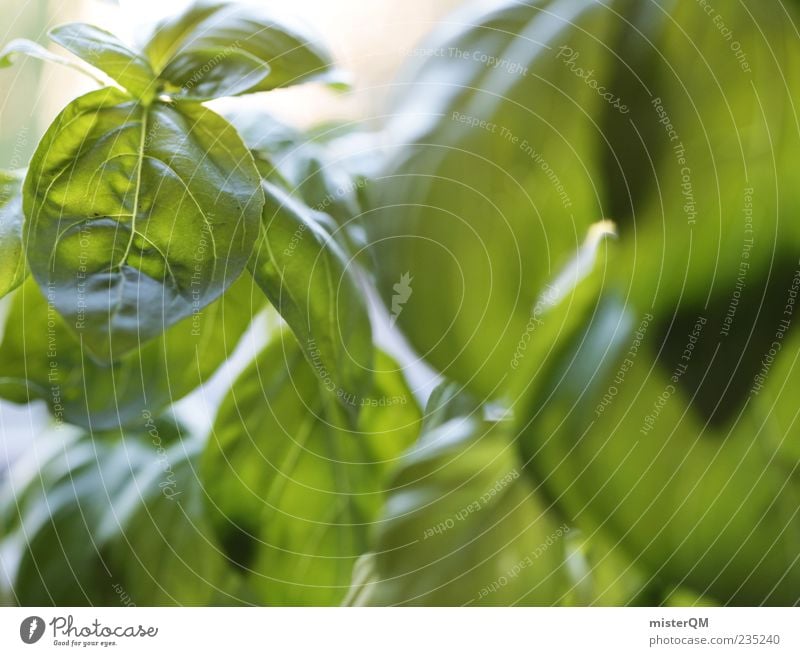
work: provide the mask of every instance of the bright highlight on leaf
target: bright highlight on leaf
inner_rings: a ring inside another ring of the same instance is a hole
[[[22,185],[24,177],[24,172],[8,172],[0,171],[0,299],[20,285],[28,275],[28,270],[22,240],[23,213],[22,208]]]
[[[155,75],[150,65],[143,55],[134,52],[110,33],[91,25],[80,23],[73,23],[57,27],[49,33],[51,39],[87,63],[102,71],[138,98],[148,100],[154,96],[157,90]]]

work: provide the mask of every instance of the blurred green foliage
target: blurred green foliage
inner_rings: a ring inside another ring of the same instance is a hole
[[[387,111],[391,117],[379,135],[328,125],[304,135],[260,111],[227,109],[223,116],[260,175],[266,204],[248,272],[205,309],[198,336],[185,318],[111,364],[85,359],[80,340],[31,278],[13,293],[0,352],[0,396],[16,403],[47,401],[59,425],[30,439],[31,450],[13,465],[0,490],[0,600],[19,604],[674,605],[795,605],[800,585],[799,456],[795,386],[800,336],[792,327],[800,282],[799,187],[793,183],[800,130],[794,104],[800,93],[796,7],[746,0],[735,5],[631,0],[508,2],[461,10],[414,52]],[[195,436],[175,418],[174,402],[207,384],[231,354],[266,302],[259,287],[288,324],[230,381],[209,434]],[[375,345],[373,319],[385,315],[443,380],[420,411],[406,368]],[[151,55],[164,92],[180,97],[207,47],[218,53],[236,41],[223,29],[210,42],[190,40],[168,76],[170,53]],[[299,79],[341,80],[317,46],[306,51]],[[204,1],[174,20],[193,29],[209,15],[237,10]],[[278,57],[257,88],[283,86],[298,71]],[[245,70],[279,41],[238,52],[228,72]],[[368,314],[366,294],[375,292],[386,307]],[[214,95],[231,89],[214,77]],[[56,380],[48,351],[56,344]]]

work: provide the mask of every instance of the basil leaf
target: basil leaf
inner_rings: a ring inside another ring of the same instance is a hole
[[[182,15],[167,19],[157,25],[144,50],[156,70],[162,78],[178,87],[193,73],[203,76],[206,68],[212,67],[215,77],[221,80],[227,75],[234,78],[243,74],[243,54],[260,63],[269,74],[260,80],[250,79],[252,86],[243,88],[236,93],[263,91],[313,81],[337,84],[342,82],[341,74],[334,69],[331,58],[327,51],[318,46],[319,39],[312,31],[261,7],[211,1],[194,2]]]
[[[0,568],[8,576],[6,596],[23,605],[100,605],[213,603],[224,584],[225,563],[211,538],[199,502],[201,492],[193,474],[199,444],[191,439],[172,447],[164,447],[177,427],[167,421],[155,420],[143,432],[90,436],[63,427],[36,437],[37,448],[14,464],[0,494],[0,525],[4,528],[0,542]]]
[[[784,113],[800,92],[800,60],[792,47],[793,27],[762,2],[745,2],[712,17],[700,3],[643,3],[634,1],[521,3],[510,0],[465,10],[431,38],[399,84],[386,134],[388,156],[372,190],[368,225],[379,263],[381,297],[387,305],[402,274],[443,281],[416,291],[397,321],[415,348],[450,377],[466,383],[481,396],[493,395],[502,384],[532,306],[554,263],[572,249],[588,223],[607,215],[618,223],[624,246],[611,272],[641,309],[672,308],[678,301],[704,305],[713,290],[729,297],[739,274],[742,250],[743,206],[752,215],[755,237],[748,261],[751,273],[767,274],[776,260],[795,259],[800,236],[796,222],[779,220],[800,210],[800,194],[793,184],[775,189],[775,180],[793,177],[799,132]],[[715,44],[712,55],[699,62],[694,43]],[[717,244],[713,256],[697,257],[698,244]],[[665,263],[687,275],[662,276]]]
[[[214,526],[231,561],[240,568],[258,604],[337,604],[345,594],[354,560],[366,549],[368,528],[381,504],[386,469],[413,440],[419,428],[420,415],[411,393],[397,370],[398,366],[383,354],[377,358],[376,386],[373,397],[358,400],[363,407],[357,431],[348,430],[336,417],[336,407],[319,385],[315,373],[292,338],[287,335],[274,340],[234,384],[220,409],[201,466],[201,476]]]
[[[0,171],[0,299],[21,284],[28,275],[27,265],[22,242],[22,227],[24,218],[22,207],[22,184],[24,176],[20,173]]]
[[[540,481],[564,514],[577,517],[578,525],[588,536],[598,533],[647,570],[665,586],[686,585],[723,604],[794,604],[800,573],[794,547],[798,533],[796,514],[800,492],[791,470],[780,463],[780,454],[757,445],[765,420],[756,413],[743,413],[736,425],[724,433],[724,440],[714,440],[715,431],[700,421],[697,413],[687,412],[686,399],[670,373],[652,365],[661,346],[648,323],[653,317],[635,318],[621,302],[606,297],[581,328],[554,348],[538,378],[544,382],[520,424],[526,426],[519,444],[535,478]]]
[[[460,385],[445,380],[432,391],[426,405],[424,421],[421,429],[423,434],[430,432],[454,418],[471,416],[472,414],[480,412],[480,404],[466,393]]]
[[[235,50],[212,50],[208,49],[180,53],[173,58],[159,77],[169,82],[165,90],[176,98],[200,101],[242,94],[248,92],[268,75],[270,70],[269,65],[261,61],[247,52]]]
[[[263,307],[263,295],[249,276],[243,276],[219,299],[194,316],[184,319],[138,351],[108,365],[100,364],[87,355],[74,333],[54,309],[52,300],[44,296],[31,278],[13,296],[0,347],[0,397],[19,404],[43,399],[56,420],[96,430],[141,426],[146,415],[158,416],[164,409],[207,381],[231,355],[255,313]]]
[[[171,447],[160,446],[168,440],[157,424],[143,436],[149,442],[145,451],[146,458],[108,503],[100,525],[93,531],[103,539],[107,566],[118,577],[121,588],[134,602],[158,605],[214,605],[237,600],[235,583],[205,515],[203,505],[204,494],[196,475],[201,445],[193,439]]]
[[[249,265],[255,280],[289,325],[324,386],[339,398],[353,416],[357,410],[351,400],[366,396],[369,390],[373,351],[370,322],[365,301],[348,257],[327,231],[319,224],[316,214],[269,182],[262,182],[268,201],[264,213],[263,233]]]
[[[222,112],[223,116],[232,123],[252,153],[263,179],[283,189],[312,209],[346,251],[354,255],[356,260],[367,272],[374,268],[366,244],[366,236],[362,223],[362,195],[368,187],[368,177],[360,172],[350,171],[348,153],[339,153],[338,144],[351,135],[335,139],[336,148],[329,141],[341,132],[341,126],[321,127],[313,133],[303,133],[255,107],[240,103]],[[322,214],[329,216],[333,220],[327,220]]]
[[[510,371],[502,400],[512,409],[519,408],[525,417],[531,405],[537,403],[539,391],[548,380],[545,372],[555,353],[576,343],[576,335],[595,318],[604,297],[616,298],[613,289],[608,288],[606,275],[609,263],[619,256],[619,249],[616,244],[609,244],[609,237],[616,236],[614,224],[609,221],[601,221],[590,226],[582,245],[546,285],[531,308],[524,336],[520,339],[510,362]],[[620,329],[628,329],[624,324]]]
[[[133,51],[112,34],[97,27],[83,23],[71,23],[54,28],[48,33],[52,40],[109,76],[137,97],[151,99],[156,93],[156,76],[147,60],[140,54]]]
[[[588,61],[604,62],[611,21],[608,10],[598,3],[521,3],[508,1],[464,9],[430,38],[422,49],[432,55],[414,59],[400,79],[384,138],[386,153],[379,173],[371,184],[365,223],[376,260],[380,295],[413,347],[448,378],[467,384],[478,398],[497,397],[505,384],[513,357],[541,289],[567,255],[572,253],[590,224],[604,217],[594,175],[586,171],[596,156],[582,147],[598,132],[591,113],[606,103],[583,79],[570,73],[555,55],[562,44],[574,48]],[[418,283],[399,312],[390,307],[406,272]]]
[[[421,442],[404,455],[388,486],[390,492],[376,528],[370,567],[362,561],[361,584],[349,592],[348,601],[364,605],[478,605],[551,604],[568,590],[564,561],[564,539],[571,527],[559,524],[524,476],[505,426],[459,416],[423,434]]]
[[[0,542],[0,566],[6,579],[0,582],[5,589],[2,596],[19,605],[85,605],[93,603],[105,605],[113,603],[108,572],[104,570],[97,546],[87,525],[96,522],[103,511],[103,502],[119,482],[118,476],[108,479],[106,492],[92,467],[93,458],[107,454],[106,444],[93,446],[72,430],[54,430],[49,434],[36,436],[37,449],[33,449],[14,464],[2,488],[2,499],[10,501],[0,507],[0,522],[4,528]],[[51,457],[46,461],[37,458],[39,445]],[[35,474],[26,478],[26,470]]]
[[[0,52],[0,68],[5,68],[11,66],[16,55],[23,54],[44,61],[55,63],[69,67],[91,78],[101,86],[106,86],[105,81],[97,77],[90,68],[79,63],[55,54],[38,44],[27,39],[14,39],[5,46]]]
[[[230,124],[200,105],[155,103],[147,106],[132,101],[118,90],[108,89],[88,94],[70,103],[48,130],[33,157],[24,188],[27,252],[31,271],[44,291],[53,294],[53,305],[82,337],[85,349],[103,361],[119,359],[185,317],[207,306],[235,281],[243,269],[256,241],[263,199],[252,159]]]

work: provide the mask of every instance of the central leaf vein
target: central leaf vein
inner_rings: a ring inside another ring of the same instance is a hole
[[[143,110],[140,137],[137,158],[136,182],[131,221],[131,230],[126,249],[118,265],[120,271],[126,262],[132,247],[136,233],[136,225],[139,208],[139,201],[141,189],[143,164],[149,114],[149,106],[144,106]]]

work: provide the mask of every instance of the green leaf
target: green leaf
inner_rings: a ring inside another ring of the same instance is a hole
[[[106,86],[105,81],[97,77],[94,72],[90,68],[72,60],[56,55],[40,45],[27,39],[14,39],[5,46],[0,53],[0,68],[5,68],[12,65],[16,55],[22,54],[28,56],[44,61],[66,66],[74,69],[83,74],[88,76],[101,86]]]
[[[657,580],[630,557],[618,543],[610,541],[601,533],[595,532],[589,537],[576,528],[565,538],[566,554],[565,564],[570,584],[569,590],[559,600],[559,605],[576,606],[656,606],[664,602]]]
[[[281,186],[314,210],[328,214],[341,226],[345,227],[357,220],[361,212],[357,192],[366,186],[365,181],[355,179],[330,152],[327,144],[309,133],[304,133],[289,126],[263,111],[253,111],[246,108],[237,107],[222,113],[236,128],[245,143],[254,155],[264,178]],[[329,133],[336,134],[339,130],[332,126]]]
[[[357,146],[360,134],[349,134],[343,128],[353,130],[353,126],[321,126],[310,132],[304,133],[284,123],[256,106],[236,103],[221,114],[233,124],[252,153],[263,179],[283,189],[313,210],[331,216],[325,223],[336,240],[369,272],[374,266],[369,258],[370,252],[366,247],[366,235],[362,222],[363,213],[362,198],[368,188],[368,177],[358,166],[356,171],[350,171],[352,153],[341,147],[343,141],[352,148],[368,148],[367,154],[359,154],[363,160],[377,160],[375,144]]]
[[[21,605],[69,605],[184,604],[213,603],[225,585],[225,561],[213,543],[201,511],[200,490],[193,472],[199,444],[191,440],[167,448],[177,427],[167,421],[153,420],[145,432],[88,436],[63,427],[35,437],[35,448],[14,464],[0,494],[0,525],[4,528],[0,544],[0,568],[7,577],[5,595]]]
[[[399,82],[384,136],[385,154],[379,173],[371,184],[365,221],[377,266],[380,298],[397,318],[397,325],[417,350],[446,377],[464,383],[480,399],[500,396],[512,370],[511,363],[544,285],[579,244],[589,225],[604,217],[592,164],[597,155],[584,147],[598,132],[592,116],[605,101],[579,77],[571,74],[555,56],[561,44],[574,47],[589,62],[605,63],[611,23],[610,13],[601,3],[521,3],[508,1],[464,9],[423,44],[428,57],[414,57]],[[391,304],[406,272],[414,279],[413,291],[399,313]]]
[[[255,313],[263,307],[263,295],[249,276],[243,276],[219,299],[194,316],[184,319],[138,351],[107,365],[99,364],[86,353],[74,333],[31,279],[15,293],[6,322],[0,349],[0,397],[21,404],[43,399],[57,420],[100,431],[122,427],[143,428],[149,416],[157,416],[167,407],[210,379],[222,363],[230,357]]]
[[[343,80],[334,68],[330,56],[319,44],[319,38],[306,27],[285,19],[264,8],[240,4],[202,0],[193,4],[181,15],[167,19],[157,25],[144,50],[156,70],[163,79],[178,87],[197,76],[202,79],[213,70],[213,77],[222,83],[226,77],[236,80],[235,86],[225,88],[225,95],[262,91],[313,81],[335,84]],[[257,70],[268,75],[257,76]]]
[[[98,547],[86,525],[96,522],[103,511],[103,502],[119,482],[117,476],[107,482],[109,492],[105,492],[92,464],[94,458],[106,456],[107,448],[103,443],[93,447],[73,430],[56,430],[34,437],[36,446],[14,464],[2,486],[0,520],[4,530],[0,539],[0,567],[5,579],[3,596],[20,605],[104,605],[112,603],[111,576],[104,570]]]
[[[554,603],[568,589],[564,561],[564,539],[571,527],[557,521],[521,472],[522,468],[505,426],[462,415],[426,432],[419,443],[404,456],[388,485],[390,492],[373,539],[372,567],[358,573],[362,583],[349,592],[348,601],[362,605],[533,605]]]
[[[679,301],[704,306],[712,291],[729,298],[739,273],[747,222],[752,224],[754,243],[748,261],[751,272],[766,276],[775,260],[795,259],[800,243],[800,223],[782,218],[800,213],[799,186],[774,182],[793,177],[800,140],[796,123],[785,111],[800,94],[800,51],[792,47],[794,27],[762,2],[746,1],[712,17],[700,3],[644,3],[635,1],[522,3],[509,0],[462,11],[427,42],[397,85],[385,138],[388,158],[372,186],[367,224],[379,269],[381,298],[389,305],[393,287],[407,271],[420,284],[397,320],[414,347],[447,376],[468,384],[477,395],[494,396],[503,383],[535,298],[561,258],[576,247],[588,224],[607,216],[619,225],[621,247],[611,275],[641,309],[671,310]],[[709,55],[698,61],[698,43],[711,44]]]
[[[656,578],[668,595],[670,586],[685,585],[723,604],[793,604],[797,599],[800,571],[794,546],[800,534],[796,514],[800,499],[800,487],[761,433],[765,422],[755,413],[743,413],[734,427],[719,432],[702,423],[677,383],[686,360],[670,361],[671,371],[653,364],[660,346],[651,315],[636,317],[618,299],[604,298],[582,328],[565,337],[552,351],[539,374],[540,383],[528,411],[517,419],[525,429],[519,444],[534,476],[587,536],[598,533]]]
[[[460,384],[445,381],[438,385],[432,392],[427,402],[422,429],[423,434],[432,431],[453,419],[461,417],[466,417],[482,412],[480,404],[466,392]]]
[[[28,274],[28,270],[22,242],[22,229],[24,218],[22,207],[22,186],[24,174],[20,172],[8,172],[0,171],[0,299],[16,288],[24,281]]]
[[[97,27],[83,23],[71,23],[57,27],[50,31],[49,35],[52,40],[109,76],[123,87],[138,97],[150,100],[156,93],[156,76],[145,57],[133,51],[112,34]]]
[[[141,105],[113,88],[90,93],[70,103],[48,130],[33,157],[24,188],[25,232],[28,260],[33,275],[46,294],[52,293],[54,306],[83,339],[84,348],[103,361],[119,359],[185,317],[202,310],[234,282],[246,264],[258,235],[263,198],[253,160],[230,124],[202,106],[186,103]]]
[[[206,49],[183,52],[175,56],[160,75],[162,79],[167,81],[166,91],[177,98],[200,101],[223,97],[234,96],[246,93],[268,76],[270,70],[269,65],[246,52],[233,49],[225,50]]]
[[[136,603],[143,605],[215,605],[238,600],[235,580],[222,552],[216,542],[204,511],[203,491],[197,474],[199,443],[181,444],[171,448],[159,445],[167,439],[158,433],[153,437],[152,427],[146,436],[149,440],[147,459],[108,505],[98,532],[106,539],[107,566],[118,578],[124,592]]]
[[[381,504],[386,469],[413,440],[419,428],[420,413],[395,363],[381,353],[376,360],[376,387],[371,397],[358,400],[363,409],[357,430],[349,430],[337,417],[336,408],[291,336],[283,335],[270,344],[236,382],[221,407],[202,462],[201,475],[214,525],[231,561],[241,569],[258,604],[337,604],[345,594],[354,560],[366,549],[368,530]]]
[[[354,266],[342,249],[318,221],[318,215],[267,181],[262,184],[268,200],[264,213],[263,233],[249,265],[255,280],[289,325],[323,385],[337,396],[353,416],[357,408],[352,401],[367,395],[370,384],[373,349],[370,323],[363,292],[357,281]]]
[[[582,244],[560,270],[544,287],[530,310],[529,318],[510,361],[510,371],[502,401],[512,409],[519,407],[526,415],[530,402],[535,404],[540,388],[548,382],[546,370],[554,354],[575,343],[575,335],[594,319],[603,294],[614,294],[606,288],[606,276],[609,263],[618,257],[618,245],[609,243],[608,238],[616,235],[614,223],[603,220],[591,225]]]

